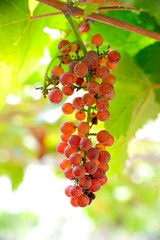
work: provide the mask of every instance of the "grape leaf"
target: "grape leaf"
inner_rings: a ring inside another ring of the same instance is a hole
[[[160,4],[159,0],[153,0],[155,1],[149,0],[135,0],[134,4],[136,7],[136,8],[145,10],[147,11],[157,19],[160,24]]]
[[[96,3],[92,4],[94,3],[88,3],[84,10],[84,15],[86,16],[91,14],[97,10],[100,6],[101,4]]]
[[[147,75],[149,80],[153,85],[160,84],[160,71],[159,67],[160,59],[160,43],[158,42],[155,43],[141,50],[135,57],[135,58],[137,62]],[[156,90],[156,99],[159,103],[160,102],[160,88]]]
[[[111,119],[106,123],[106,127],[110,129],[111,133],[115,136],[118,137],[122,135],[126,135],[132,116],[132,114],[137,105],[143,98],[146,91],[149,90],[149,82],[142,70],[136,65],[132,59],[125,55],[122,59],[118,69],[116,73],[117,81],[116,85],[115,86],[116,95],[115,99],[110,103]]]

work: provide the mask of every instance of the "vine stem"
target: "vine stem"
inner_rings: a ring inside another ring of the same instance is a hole
[[[157,40],[160,40],[160,34],[156,32],[151,31],[138,26],[135,26],[131,24],[119,20],[99,14],[93,13],[87,16],[85,16],[84,11],[83,9],[76,7],[70,6],[69,9],[69,14],[73,16],[82,17],[88,19],[89,19],[107,24],[113,26],[126,30],[140,34]],[[60,10],[60,11],[65,12],[68,10],[68,4],[61,2],[57,0],[36,0],[38,1],[53,7]]]
[[[79,34],[79,31],[78,31],[76,26],[72,18],[68,13],[64,13],[66,18],[70,24],[72,28],[72,30],[73,30],[79,44],[82,50],[84,55],[86,55],[86,53],[87,51],[85,46]]]

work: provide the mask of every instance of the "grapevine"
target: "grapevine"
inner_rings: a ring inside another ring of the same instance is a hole
[[[109,146],[112,146],[114,142],[114,138],[107,130],[103,129],[97,131],[96,125],[100,122],[104,122],[108,120],[110,116],[109,109],[109,102],[114,98],[115,94],[114,90],[115,78],[111,72],[117,67],[120,59],[120,55],[117,51],[111,50],[109,46],[106,51],[100,52],[100,47],[104,41],[103,37],[99,34],[94,34],[91,39],[91,43],[94,49],[88,51],[81,48],[80,44],[77,42],[72,43],[67,40],[61,40],[58,45],[59,54],[55,56],[60,61],[58,65],[52,66],[53,60],[47,69],[44,86],[42,89],[43,95],[48,97],[53,104],[57,104],[61,102],[65,96],[74,96],[72,102],[62,102],[62,112],[65,114],[73,114],[75,119],[73,122],[71,121],[64,122],[61,126],[61,141],[57,146],[57,153],[64,155],[63,159],[60,163],[60,167],[63,172],[65,177],[73,183],[66,187],[65,192],[66,196],[70,197],[70,202],[73,207],[87,207],[95,198],[95,192],[99,191],[102,186],[107,183],[107,178],[106,173],[109,168],[110,154],[108,150]],[[78,91],[82,94],[77,96]]]

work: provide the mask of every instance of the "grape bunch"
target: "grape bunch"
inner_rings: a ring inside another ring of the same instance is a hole
[[[64,155],[63,159],[60,163],[60,168],[63,170],[65,177],[71,181],[70,185],[65,188],[65,193],[70,199],[71,204],[75,207],[85,207],[90,204],[95,197],[95,193],[107,182],[107,178],[106,173],[109,169],[110,153],[106,149],[114,143],[114,138],[106,129],[96,130],[99,122],[105,122],[110,118],[109,107],[109,102],[115,97],[114,86],[116,80],[111,71],[116,68],[120,59],[120,55],[117,51],[111,50],[109,46],[107,50],[100,53],[100,47],[103,43],[103,38],[100,34],[96,34],[91,37],[91,42],[95,50],[88,50],[85,54],[81,55],[81,49],[78,43],[71,43],[67,40],[61,40],[58,45],[58,50],[60,51],[60,55],[58,56],[59,64],[51,68],[51,76],[46,78],[46,87],[43,91],[44,96],[48,94],[49,99],[52,103],[57,104],[61,102],[64,96],[69,96],[74,95],[71,102],[63,102],[62,107],[62,112],[65,114],[70,114],[74,115],[74,121],[70,121],[64,122],[61,126],[61,141],[57,146],[58,153]],[[79,90],[81,94],[80,96],[76,94]]]

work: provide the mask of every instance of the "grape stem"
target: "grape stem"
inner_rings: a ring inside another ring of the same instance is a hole
[[[70,16],[68,12],[64,12],[66,18],[70,24],[74,33],[81,48],[83,52],[84,56],[86,55],[87,51],[85,46],[79,34],[79,32],[75,24],[75,23],[72,18],[71,15]]]

